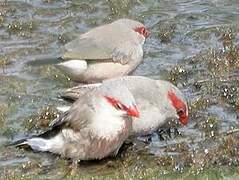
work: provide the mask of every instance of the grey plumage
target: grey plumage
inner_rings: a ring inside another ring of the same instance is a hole
[[[141,114],[140,118],[136,120],[133,120],[132,129],[132,135],[139,135],[152,133],[154,131],[163,126],[166,126],[172,120],[178,120],[175,122],[179,124],[177,110],[172,104],[168,97],[168,92],[173,91],[178,98],[182,100],[187,107],[187,103],[183,95],[178,88],[169,82],[162,80],[154,80],[146,77],[138,76],[125,76],[122,77],[104,81],[101,85],[99,84],[94,85],[94,84],[85,85],[81,86],[81,85],[71,88],[65,91],[62,97],[73,100],[73,101],[84,96],[84,94],[95,89],[99,89],[103,87],[106,83],[111,83],[113,87],[117,88],[117,86],[124,85],[130,90],[134,97],[137,105]]]
[[[135,47],[137,49],[139,45],[143,45],[144,39],[137,33],[132,29],[139,27],[145,27],[142,23],[132,20],[128,19],[120,19],[109,24],[104,25],[94,28],[83,34],[77,36],[74,40],[70,42],[65,45],[65,51],[63,55],[63,59],[83,59],[89,61],[93,60],[94,61],[106,61],[111,59],[115,62],[120,62],[122,56],[129,57],[133,56]],[[127,59],[124,60],[127,61]]]
[[[105,79],[126,75],[132,71],[142,62],[143,58],[143,51],[142,47],[145,41],[145,37],[134,30],[136,28],[145,26],[141,23],[133,20],[127,19],[120,19],[109,24],[103,25],[95,28],[85,33],[78,36],[72,41],[66,44],[64,48],[64,52],[62,58],[70,61],[60,63],[56,66],[59,68],[69,76],[72,80],[80,82],[99,82]]]
[[[133,96],[125,86],[120,86],[121,93],[111,88],[111,86],[106,85],[101,90],[95,89],[85,94],[84,97],[76,101],[67,112],[63,113],[60,117],[55,119],[50,125],[50,130],[36,137],[29,138],[23,141],[19,141],[18,146],[27,145],[37,151],[47,151],[58,154],[64,157],[70,158],[74,160],[78,159],[83,160],[100,159],[113,154],[117,154],[118,150],[126,138],[128,138],[132,124],[131,118],[127,116],[125,111],[115,108],[106,100],[105,96],[114,98],[125,104],[128,108],[136,104]]]

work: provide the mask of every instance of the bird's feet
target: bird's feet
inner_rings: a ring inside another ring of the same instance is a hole
[[[78,162],[80,161],[76,160],[73,160],[70,165],[68,170],[67,171],[66,175],[64,176],[76,176],[77,174],[78,166]]]

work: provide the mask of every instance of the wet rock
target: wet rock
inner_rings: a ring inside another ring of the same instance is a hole
[[[181,65],[182,66],[176,66],[172,69],[171,70],[169,73],[169,80],[173,83],[177,85],[178,84],[183,84],[181,85],[186,86],[188,76],[189,72],[188,71],[185,67]]]
[[[158,31],[157,35],[163,44],[164,43],[170,43],[173,37],[175,32],[176,26],[175,24],[171,24],[161,23],[160,22]]]
[[[205,121],[201,122],[200,127],[200,129],[204,132],[206,137],[214,138],[215,136],[219,134],[219,123],[217,118],[212,116],[209,116]]]

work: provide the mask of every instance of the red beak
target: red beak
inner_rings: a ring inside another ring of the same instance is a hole
[[[130,116],[139,118],[140,116],[140,114],[136,106],[135,105],[132,107],[128,108],[127,113],[128,116]]]
[[[145,33],[144,37],[145,36],[146,39],[150,34],[150,33],[146,28]]]
[[[188,118],[189,120],[188,116],[181,116],[180,118],[179,116],[179,121],[184,125],[186,125],[188,122]]]

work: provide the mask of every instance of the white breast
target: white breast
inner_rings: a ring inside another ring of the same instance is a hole
[[[166,118],[165,115],[160,112],[157,107],[152,106],[151,108],[147,109],[141,109],[141,117],[138,119],[134,119],[132,123],[132,128],[133,130],[132,135],[141,135],[148,134],[153,132],[159,128],[159,126],[163,124]]]
[[[102,138],[110,139],[116,137],[120,131],[124,128],[125,128],[125,122],[122,116],[123,112],[118,110],[117,110],[107,102],[102,102],[101,107],[97,113],[95,114],[93,123],[91,124],[92,132],[96,135]]]

